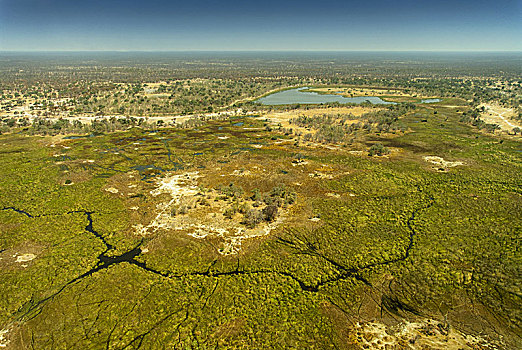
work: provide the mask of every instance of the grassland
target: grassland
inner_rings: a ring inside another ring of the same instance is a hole
[[[436,104],[407,111],[399,119],[405,130],[394,132],[357,131],[352,142],[340,147],[304,141],[281,125],[300,112],[205,121],[193,129],[170,128],[148,131],[139,128],[77,139],[11,133],[0,136],[0,294],[0,338],[7,348],[65,349],[234,348],[285,348],[348,349],[397,347],[510,349],[521,346],[520,234],[522,230],[522,158],[520,138],[478,133],[472,126],[460,122],[464,107],[457,108]],[[261,211],[279,197],[277,219],[250,226],[245,221],[249,209]],[[389,155],[370,157],[367,149],[378,143],[392,151]],[[182,181],[164,181],[177,175]],[[366,111],[353,111],[354,118]],[[337,109],[331,115],[348,113]]]

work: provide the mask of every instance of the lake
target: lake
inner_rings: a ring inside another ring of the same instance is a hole
[[[425,99],[420,102],[422,103],[434,103],[441,102],[441,99],[435,98],[431,99]]]
[[[360,104],[365,102],[369,102],[373,104],[397,104],[393,102],[387,102],[376,96],[370,96],[352,97],[350,98],[338,95],[325,94],[321,94],[314,92],[307,91],[307,86],[302,88],[298,88],[277,92],[258,99],[255,101],[264,105],[274,105],[297,104],[317,104],[337,102],[343,104],[351,103]]]

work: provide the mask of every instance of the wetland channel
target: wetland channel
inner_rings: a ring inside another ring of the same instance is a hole
[[[142,253],[141,246],[144,242],[143,238],[136,247],[118,256],[109,256],[108,253],[115,248],[106,241],[105,237],[93,229],[93,212],[81,210],[67,212],[67,214],[79,213],[85,215],[87,220],[85,230],[100,240],[105,245],[105,250],[97,256],[98,261],[96,265],[86,272],[69,281],[58,290],[49,296],[38,301],[30,300],[19,309],[19,320],[31,319],[37,316],[46,302],[54,298],[69,286],[101,270],[106,269],[113,265],[125,262],[136,266],[150,273],[166,278],[181,278],[187,276],[199,276],[214,277],[255,274],[273,274],[292,279],[298,284],[302,291],[313,292],[318,292],[321,287],[348,278],[352,278],[369,286],[372,285],[360,274],[375,267],[396,263],[405,260],[410,256],[414,243],[414,239],[417,233],[412,224],[418,213],[431,207],[434,203],[434,199],[430,195],[428,204],[413,211],[406,223],[409,230],[409,241],[404,253],[400,256],[382,261],[357,267],[347,267],[320,253],[316,247],[309,245],[307,254],[315,255],[325,260],[334,266],[339,271],[338,275],[320,281],[313,284],[308,284],[289,272],[271,269],[249,270],[240,269],[239,260],[235,270],[227,271],[211,271],[217,260],[213,261],[206,271],[197,271],[181,274],[175,274],[171,272],[162,272],[149,267],[146,263],[135,259]],[[0,210],[11,210],[26,216],[31,219],[45,216],[47,214],[33,215],[23,210],[12,207],[5,207]],[[296,244],[288,239],[277,238],[277,242],[292,248],[296,248]]]

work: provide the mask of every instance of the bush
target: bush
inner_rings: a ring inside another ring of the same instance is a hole
[[[251,198],[253,201],[258,202],[263,200],[263,197],[258,188],[254,189],[253,194]]]
[[[249,204],[247,203],[243,203],[243,204],[239,206],[239,212],[242,214],[246,214],[251,208]]]
[[[368,155],[371,156],[376,156],[374,155],[381,156],[387,154],[391,153],[390,152],[388,149],[381,144],[374,144],[369,148]]]
[[[242,196],[244,192],[242,188],[233,184],[234,183],[230,183],[229,186],[221,186],[220,188],[220,192],[224,195],[228,197],[234,198],[238,198]]]
[[[263,217],[265,221],[269,222],[273,221],[276,217],[278,212],[278,206],[274,204],[271,204],[267,206],[262,210]]]
[[[243,224],[250,228],[253,228],[263,220],[263,214],[260,210],[250,209],[245,214],[243,220]]]
[[[232,207],[227,208],[223,213],[224,216],[229,219],[233,219],[232,218],[235,214],[237,211],[237,210],[234,206],[230,206]]]

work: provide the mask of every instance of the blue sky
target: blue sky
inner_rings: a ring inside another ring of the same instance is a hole
[[[238,1],[222,0],[205,1],[147,0],[0,0],[0,50],[44,50],[142,50],[149,51],[220,50],[335,50],[382,50],[386,51],[425,50],[474,51],[522,51],[522,0],[431,0],[345,1],[291,0]]]

